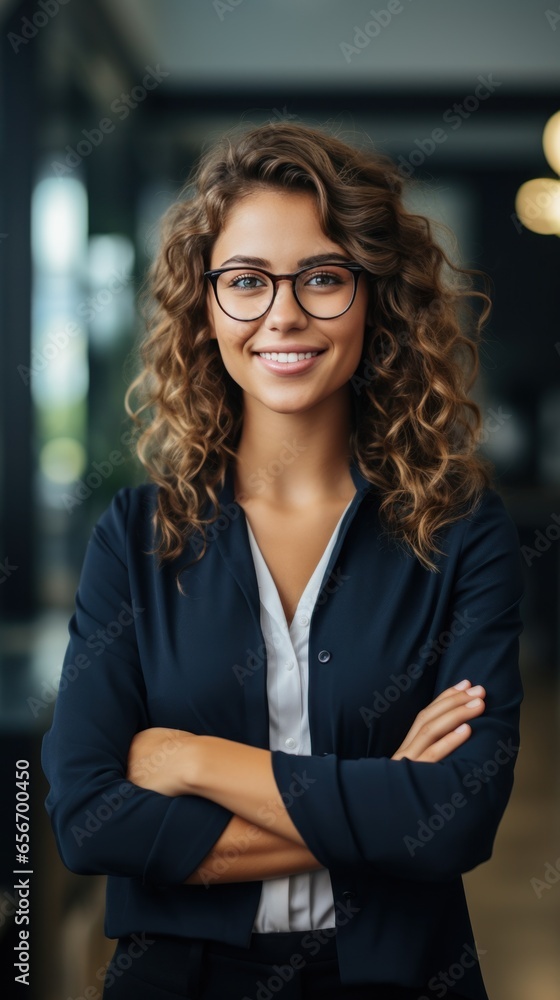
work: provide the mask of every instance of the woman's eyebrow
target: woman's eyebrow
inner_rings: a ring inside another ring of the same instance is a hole
[[[351,258],[346,255],[336,252],[313,255],[303,258],[297,261],[297,267],[302,268],[308,266],[312,266],[327,262],[348,262]],[[224,267],[231,263],[239,263],[267,269],[270,267],[270,261],[263,258],[241,255],[236,255],[229,258],[219,266]]]

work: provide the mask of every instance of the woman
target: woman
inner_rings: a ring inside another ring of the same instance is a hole
[[[142,431],[136,448],[152,482],[119,490],[94,527],[82,569],[65,661],[67,674],[43,748],[43,764],[51,789],[46,803],[63,862],[76,873],[109,875],[105,931],[119,941],[105,977],[104,998],[289,998],[486,998],[460,875],[487,859],[512,788],[522,690],[518,666],[519,604],[524,592],[517,531],[476,449],[482,414],[467,394],[478,371],[477,337],[488,310],[488,296],[474,290],[473,272],[452,265],[433,239],[430,222],[404,209],[399,171],[383,155],[351,147],[330,132],[295,123],[273,123],[228,135],[200,159],[186,197],[170,209],[151,279],[147,338],[141,348],[142,370],[127,391],[126,410]],[[483,302],[482,315],[465,327],[468,295]]]

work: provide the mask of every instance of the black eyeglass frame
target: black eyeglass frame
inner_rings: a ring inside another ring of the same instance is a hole
[[[252,322],[261,318],[272,308],[277,292],[277,283],[281,280],[291,280],[294,296],[299,306],[306,314],[319,319],[331,319],[338,318],[346,313],[354,303],[356,297],[359,274],[366,270],[362,265],[333,261],[315,265],[310,265],[292,273],[282,274],[275,274],[264,269],[247,265],[247,270],[266,275],[273,283],[273,295],[268,307],[260,314],[250,319],[241,319],[228,313],[220,302],[216,286],[219,276],[223,273],[230,271],[242,271],[243,265],[233,266],[205,271],[202,276],[207,278],[212,285],[217,303],[224,313],[237,322]],[[305,308],[299,300],[296,289],[296,280],[303,273],[330,266],[343,268],[352,272],[354,285],[351,300],[346,308],[334,316],[329,317],[317,316]]]

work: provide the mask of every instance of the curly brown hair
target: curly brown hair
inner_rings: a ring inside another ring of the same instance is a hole
[[[223,487],[229,459],[235,459],[243,418],[242,391],[226,370],[208,327],[205,305],[208,288],[202,273],[209,268],[210,253],[230,209],[243,195],[262,187],[312,192],[324,232],[365,268],[374,323],[365,329],[362,357],[352,381],[353,414],[349,450],[361,472],[379,490],[382,527],[432,571],[440,571],[430,557],[439,529],[477,508],[484,487],[492,486],[493,465],[476,453],[482,420],[479,407],[468,395],[479,369],[478,341],[491,307],[484,273],[455,264],[434,238],[434,225],[427,217],[407,211],[402,201],[403,179],[393,161],[383,153],[347,143],[326,129],[286,120],[232,130],[199,157],[180,197],[164,215],[160,248],[148,274],[144,305],[147,333],[136,349],[140,370],[125,394],[125,409],[136,425],[135,454],[159,487],[152,527],[160,529],[159,545],[151,551],[163,560],[181,555],[190,536],[200,531],[204,543],[196,562],[206,551],[205,528],[220,517],[217,489]],[[134,410],[129,401],[134,392],[140,397]],[[475,279],[480,279],[486,291],[475,289]],[[479,313],[470,298],[482,304]]]

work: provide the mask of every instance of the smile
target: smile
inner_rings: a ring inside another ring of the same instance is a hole
[[[316,365],[320,364],[320,358],[326,351],[318,351],[316,352],[269,352],[255,353],[258,363],[264,366],[270,373],[281,376],[296,376],[306,372]]]
[[[297,352],[283,353],[285,352],[278,353],[274,352],[270,353],[265,352],[263,353],[259,353],[259,356],[268,360],[273,360],[282,363],[293,363],[297,361],[301,361],[315,356],[320,352],[295,353]]]

